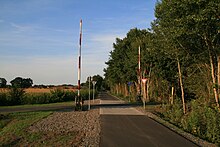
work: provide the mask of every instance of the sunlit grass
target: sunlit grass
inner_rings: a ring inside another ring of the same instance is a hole
[[[1,126],[0,135],[0,146],[12,146],[17,144],[21,141],[19,140],[28,140],[32,141],[38,139],[40,135],[41,134],[29,134],[26,129],[33,124],[43,118],[46,117],[52,113],[53,112],[47,111],[44,111],[40,112],[31,112],[13,113],[1,115],[1,119],[0,122]]]

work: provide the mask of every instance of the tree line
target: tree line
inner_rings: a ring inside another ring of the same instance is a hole
[[[32,85],[34,84],[32,79],[31,78],[27,78],[17,77],[16,78],[10,81],[11,86],[7,84],[7,80],[4,78],[0,78],[0,88],[8,88],[12,87],[23,88],[31,88],[29,87],[38,88],[45,88],[60,87],[58,86],[63,87],[68,89],[70,87],[76,88],[77,87],[71,84],[54,85],[46,85],[42,84],[36,85]],[[84,84],[83,82],[82,85]]]
[[[33,80],[31,78],[27,78],[17,77],[16,78],[10,81],[12,87],[23,88],[27,88],[32,87],[33,83]],[[7,80],[4,78],[0,78],[0,88],[6,88],[7,86]]]
[[[166,104],[162,116],[166,117],[166,119],[190,132],[210,141],[220,143],[219,110],[220,80],[220,4],[218,0],[177,0],[173,1],[167,0],[161,0],[156,3],[155,8],[155,20],[152,21],[151,28],[141,30],[136,28],[130,29],[125,38],[117,38],[113,45],[113,51],[110,52],[109,60],[106,63],[108,67],[104,69],[105,75],[105,82],[109,85],[111,92],[130,99],[132,101],[137,101],[136,97],[142,96],[144,92],[140,92],[144,86],[140,79],[147,78],[146,87],[147,91],[146,102],[154,101]],[[138,57],[139,59],[139,46],[141,55],[141,66],[139,71]]]
[[[204,98],[211,101],[214,96],[216,105],[219,108],[219,95],[220,70],[219,66],[220,58],[219,54],[220,48],[220,23],[219,19],[220,13],[219,4],[216,0],[206,1],[199,1],[195,0],[189,1],[175,1],[163,0],[158,2],[155,7],[155,15],[156,19],[151,23],[151,28],[141,30],[136,28],[132,29],[127,33],[126,37],[122,39],[116,37],[116,41],[113,45],[114,50],[110,52],[110,58],[106,63],[108,68],[104,69],[106,80],[113,91],[124,94],[126,97],[128,94],[128,82],[133,82],[132,89],[132,93],[137,96],[138,92],[139,77],[138,68],[138,48],[141,47],[141,78],[147,78],[148,93],[149,97],[154,98],[166,99],[175,94],[170,90],[174,89],[176,96],[181,98],[183,105],[183,110],[186,114],[186,101],[190,99],[200,98]]]

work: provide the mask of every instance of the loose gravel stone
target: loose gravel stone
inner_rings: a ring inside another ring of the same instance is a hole
[[[42,132],[46,133],[48,132],[52,132],[59,135],[71,133],[76,132],[75,138],[72,140],[69,146],[88,146],[97,147],[99,146],[100,138],[100,120],[99,109],[92,109],[88,111],[78,111],[60,112],[56,112],[51,115],[48,117],[36,123],[32,126],[30,127],[28,131],[33,132]]]

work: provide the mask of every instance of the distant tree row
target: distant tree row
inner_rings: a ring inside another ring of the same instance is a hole
[[[27,88],[32,87],[33,83],[33,80],[30,78],[25,78],[17,77],[11,81],[10,82],[13,87],[22,88]],[[7,80],[4,78],[0,78],[0,88],[6,88],[7,86]]]
[[[31,87],[38,88],[47,88],[58,87],[62,87],[66,89],[73,88],[77,88],[77,87],[71,84],[54,85],[42,85],[44,84],[37,85],[33,85],[33,80],[31,78],[27,78],[17,77],[11,81],[10,82],[12,87],[23,88],[27,88]],[[96,75],[92,77],[93,79],[93,80],[97,81],[96,86],[97,90],[100,90],[102,86],[103,82],[103,78],[100,75]],[[0,88],[6,88],[11,86],[7,85],[7,80],[4,78],[0,78]],[[84,86],[88,86],[88,81],[85,82],[87,83],[83,83],[80,85]]]

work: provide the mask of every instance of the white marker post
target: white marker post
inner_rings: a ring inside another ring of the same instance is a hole
[[[93,102],[94,104],[95,91],[95,87],[96,81],[92,81],[93,85]]]
[[[146,84],[147,78],[143,78],[142,81],[144,86],[144,90],[143,101],[143,106],[145,110],[145,106],[146,96]]]

